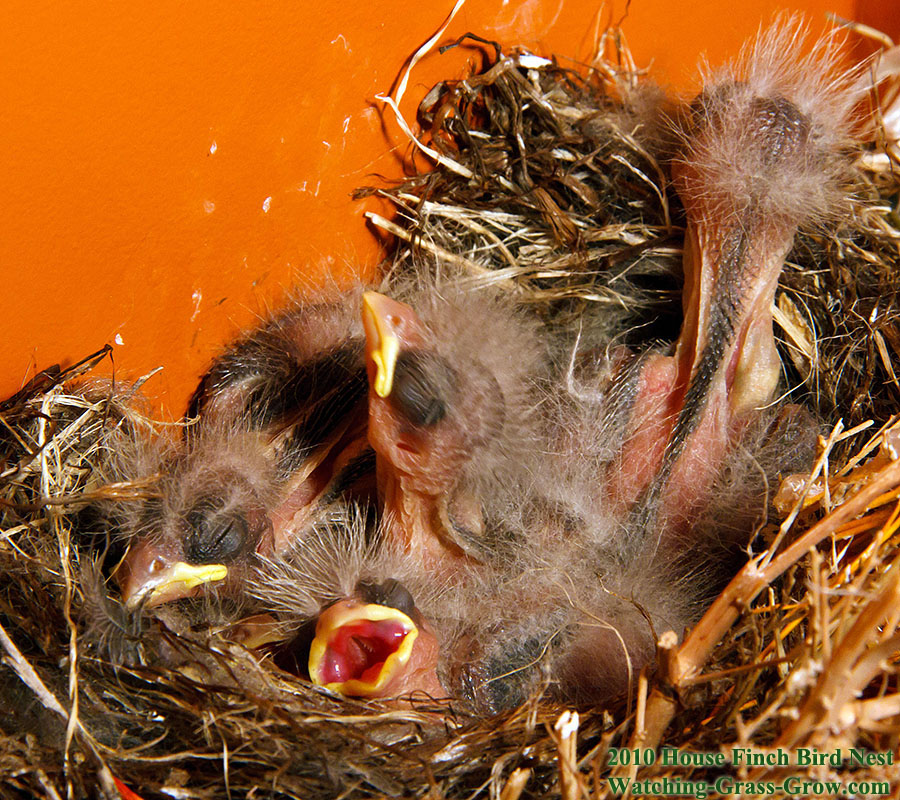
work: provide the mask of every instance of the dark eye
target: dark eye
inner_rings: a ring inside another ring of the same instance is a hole
[[[413,351],[409,351],[401,354],[398,358],[391,397],[396,407],[415,425],[425,427],[433,426],[446,416],[448,396],[455,385],[455,375],[449,365],[442,359]]]
[[[251,527],[246,517],[237,509],[224,509],[208,503],[202,503],[195,507],[187,516],[187,528],[184,546],[186,559],[189,563],[198,564],[228,562],[251,546]]]
[[[361,581],[357,585],[356,590],[365,602],[394,608],[411,617],[415,614],[415,605],[411,594],[397,579],[389,579],[379,584]]]

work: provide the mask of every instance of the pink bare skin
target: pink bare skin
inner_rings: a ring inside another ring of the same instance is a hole
[[[447,574],[472,561],[471,555],[449,536],[444,520],[446,506],[459,478],[460,472],[472,455],[490,435],[491,419],[480,406],[481,396],[477,390],[460,394],[457,406],[435,425],[420,425],[413,422],[397,407],[397,390],[383,395],[378,391],[380,347],[389,338],[393,338],[401,354],[427,352],[431,345],[427,329],[409,306],[381,295],[369,294],[362,314],[366,335],[366,361],[369,380],[369,411],[368,440],[377,455],[376,474],[390,539],[404,543],[408,551],[418,553],[426,570]]]

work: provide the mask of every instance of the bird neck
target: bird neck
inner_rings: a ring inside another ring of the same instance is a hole
[[[434,495],[412,488],[411,481],[389,469],[382,469],[379,464],[378,481],[381,488],[386,520],[390,528],[388,535],[392,540],[402,542],[407,552],[420,554],[424,568],[433,573],[450,573],[472,561],[461,548],[450,539],[444,529],[442,510],[445,504],[444,494]]]

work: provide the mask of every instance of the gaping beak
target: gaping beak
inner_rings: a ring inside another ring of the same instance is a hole
[[[387,397],[391,392],[397,358],[401,349],[399,330],[410,309],[402,304],[376,292],[366,292],[363,296],[363,323],[366,336],[366,357],[375,367],[373,387],[379,397]]]
[[[310,648],[309,672],[312,682],[347,696],[368,697],[382,697],[398,693],[403,687],[403,676],[408,667],[419,632],[417,625],[404,613],[391,607],[363,603],[353,600],[343,600],[329,607],[319,618],[314,639]]]
[[[201,586],[224,580],[229,572],[224,564],[193,565],[182,561],[171,561],[156,551],[152,544],[141,544],[136,551],[129,554],[115,572],[127,608],[132,610],[140,606],[149,608],[182,598],[193,596]]]

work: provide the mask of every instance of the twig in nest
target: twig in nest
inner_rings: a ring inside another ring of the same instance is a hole
[[[850,630],[836,644],[830,658],[823,666],[819,679],[807,696],[795,719],[779,736],[775,747],[792,749],[811,740],[820,744],[843,731],[855,729],[858,724],[852,703],[878,674],[884,670],[886,662],[900,650],[900,635],[897,631],[897,610],[900,605],[900,558],[886,572],[887,580],[880,594],[868,600]],[[892,618],[893,625],[883,625]]]
[[[742,610],[748,607],[755,597],[811,549],[867,509],[885,493],[897,488],[900,483],[900,462],[894,462],[880,471],[867,486],[861,489],[824,519],[812,527],[775,558],[767,552],[749,561],[729,584],[666,664],[668,672],[661,676],[663,687],[654,688],[648,701],[646,729],[634,733],[634,746],[657,747],[678,708],[677,694],[707,661],[713,649],[738,617]]]

